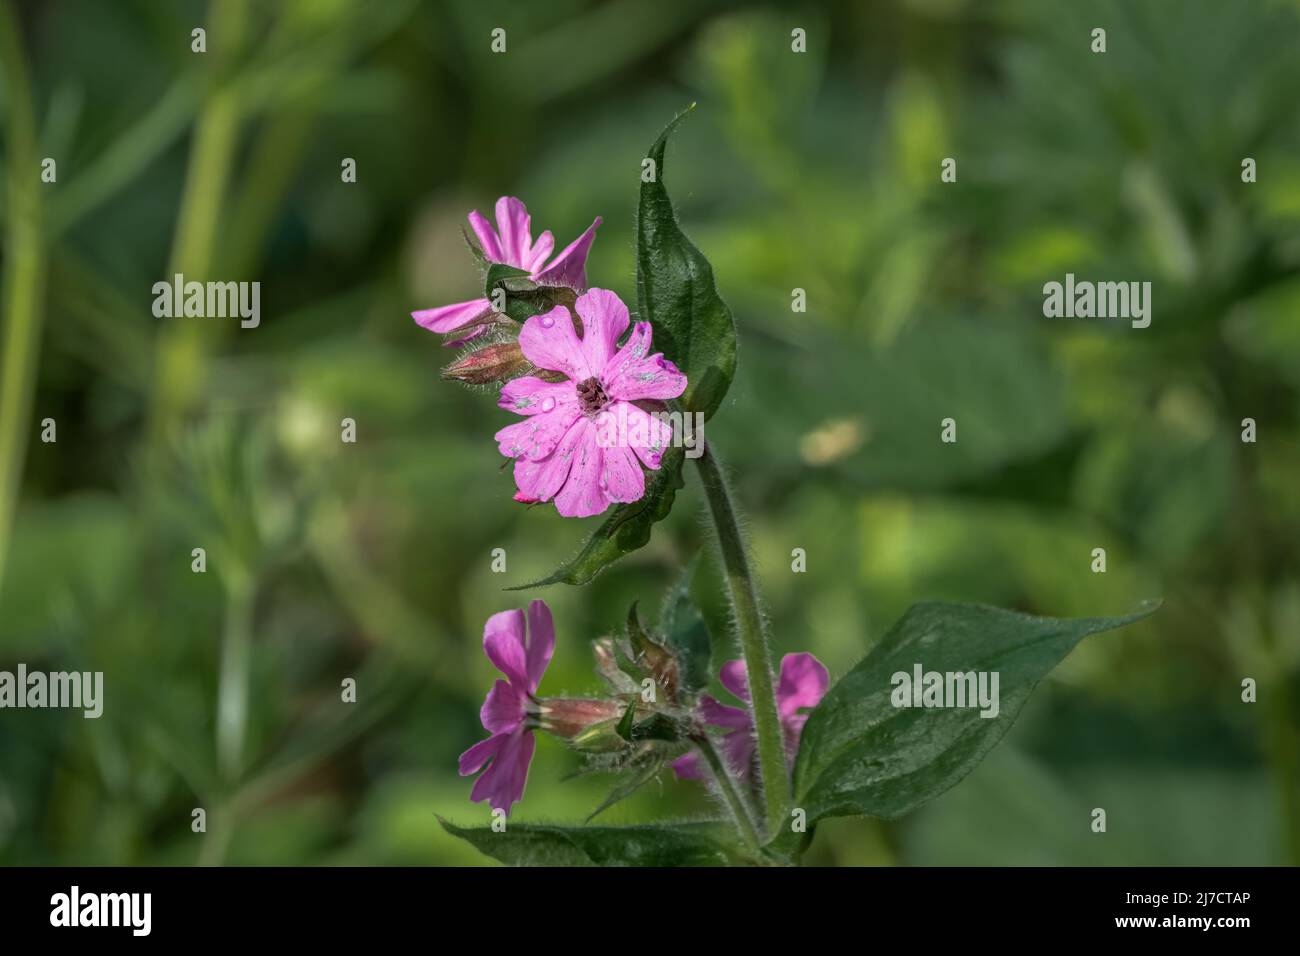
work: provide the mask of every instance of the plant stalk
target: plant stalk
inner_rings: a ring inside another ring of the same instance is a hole
[[[0,5],[0,67],[5,87],[8,209],[3,282],[4,347],[0,363],[0,582],[1,586],[16,513],[27,444],[31,428],[30,417],[38,370],[46,270],[46,252],[42,226],[42,187],[30,86],[21,37],[21,24],[11,2]]]
[[[696,748],[709,766],[719,791],[728,805],[744,840],[753,851],[761,850],[761,842],[746,802],[708,734],[704,732],[691,738]]]
[[[237,782],[242,774],[244,745],[247,723],[254,599],[254,589],[249,578],[239,574],[237,580],[229,583],[221,647],[216,722],[218,769],[228,785]]]
[[[768,839],[776,834],[783,823],[790,799],[790,781],[775,693],[767,628],[759,604],[757,590],[727,484],[711,446],[707,443],[696,461],[717,535],[741,649],[746,665],[751,707],[756,734],[762,796]]]

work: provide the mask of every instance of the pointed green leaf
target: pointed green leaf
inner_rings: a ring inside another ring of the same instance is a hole
[[[734,861],[724,830],[713,823],[686,823],[615,827],[570,827],[535,824],[510,823],[503,832],[495,832],[489,827],[461,828],[439,817],[440,823],[451,834],[465,840],[487,855],[509,865],[531,866],[726,866]]]
[[[625,778],[619,782],[602,802],[585,820],[589,822],[601,813],[634,793],[657,774],[663,766],[663,755],[657,751],[651,751],[643,760],[633,766]],[[633,711],[634,707],[629,707],[629,712]]]
[[[633,738],[633,726],[635,719],[635,702],[629,702],[624,712],[617,725],[616,729],[620,737],[630,742]]]
[[[870,653],[827,693],[803,729],[795,771],[796,806],[805,809],[809,825],[824,816],[864,815],[890,819],[902,816],[956,784],[988,753],[1014,721],[1034,686],[1087,635],[1124,626],[1153,613],[1159,602],[1148,602],[1125,618],[1052,619],[976,605],[925,603],[913,606]],[[979,705],[957,708],[895,707],[891,699],[895,673],[911,674],[918,663],[925,672],[997,672],[999,681],[998,715],[982,718]]]
[[[638,214],[637,251],[637,287],[639,319],[652,322],[654,344],[686,374],[689,386],[679,400],[684,410],[703,413],[706,419],[718,409],[734,376],[736,365],[736,332],[731,312],[716,290],[711,264],[681,229],[664,183],[664,154],[668,137],[693,105],[665,128],[647,154],[654,165],[654,178],[642,182]]]
[[[697,691],[708,685],[711,651],[711,640],[707,625],[690,596],[690,586],[699,564],[698,553],[681,572],[665,597],[660,614],[660,629],[668,646],[677,657],[679,664],[679,679],[683,688],[690,691]]]

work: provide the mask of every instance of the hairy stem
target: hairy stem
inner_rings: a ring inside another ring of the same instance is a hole
[[[768,837],[775,835],[782,824],[790,798],[790,782],[775,694],[767,629],[760,607],[756,587],[726,481],[710,445],[705,444],[703,452],[696,460],[717,535],[740,644],[746,666],[751,706],[756,733],[762,795]]]
[[[33,112],[19,20],[11,2],[0,5],[0,64],[5,88],[8,209],[3,284],[4,347],[0,365],[0,584],[3,578],[16,510],[30,428],[29,419],[35,387],[40,345],[46,265],[46,253],[42,231],[41,183]]]
[[[710,767],[718,789],[726,801],[744,840],[749,847],[757,852],[760,848],[760,841],[748,808],[736,785],[707,733],[701,733],[692,737],[692,742]]]

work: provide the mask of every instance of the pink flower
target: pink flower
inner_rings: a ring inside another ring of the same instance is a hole
[[[630,325],[628,308],[612,291],[593,288],[577,299],[575,307],[585,333],[579,338],[567,307],[561,306],[525,321],[518,340],[524,355],[534,366],[564,374],[564,382],[548,382],[530,375],[507,382],[500,395],[499,406],[526,417],[496,433],[500,453],[515,460],[516,501],[554,502],[561,516],[584,517],[603,513],[612,502],[635,502],[645,495],[643,466],[657,471],[664,448],[673,436],[671,426],[647,412],[637,401],[670,399],[682,395],[688,379],[660,353],[650,355],[651,325],[638,321],[621,349],[616,345]]]
[[[800,736],[809,715],[800,711],[814,709],[829,688],[828,669],[809,652],[784,655],[781,662],[779,683],[776,691],[778,710],[783,730],[787,757],[792,761],[797,754]],[[698,712],[708,724],[725,728],[722,746],[728,763],[734,772],[743,777],[750,773],[755,749],[752,719],[749,709],[728,706],[705,694],[699,705]],[[733,660],[721,667],[720,678],[722,685],[738,698],[748,703],[749,695],[744,660]],[[697,753],[691,752],[673,762],[672,767],[680,779],[705,779]]]
[[[538,709],[534,695],[554,651],[555,633],[551,612],[543,601],[533,600],[528,607],[526,629],[524,612],[517,609],[498,613],[489,618],[484,627],[484,651],[491,662],[506,676],[506,680],[497,679],[480,710],[480,720],[491,736],[468,749],[459,757],[459,774],[464,776],[476,773],[488,764],[486,771],[476,781],[471,792],[472,802],[487,800],[493,809],[503,809],[508,815],[513,804],[521,800],[535,747],[531,724]]]
[[[585,265],[595,231],[602,221],[598,216],[588,229],[548,263],[554,244],[552,232],[544,231],[534,243],[531,233],[531,219],[523,203],[515,197],[501,197],[496,204],[496,229],[477,211],[470,212],[468,220],[477,237],[485,257],[492,263],[502,263],[528,271],[532,280],[542,285],[565,286],[580,292],[586,288]],[[411,313],[417,323],[433,332],[448,333],[464,327],[491,310],[491,302],[486,297]]]

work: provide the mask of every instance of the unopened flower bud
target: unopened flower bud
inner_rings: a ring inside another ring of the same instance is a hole
[[[564,739],[580,749],[617,749],[624,744],[616,731],[626,705],[618,701],[595,699],[543,698],[538,701],[537,716],[542,729]]]
[[[470,384],[486,384],[511,378],[523,372],[529,366],[517,341],[487,345],[466,354],[443,370],[442,375],[444,379],[461,381]]]

